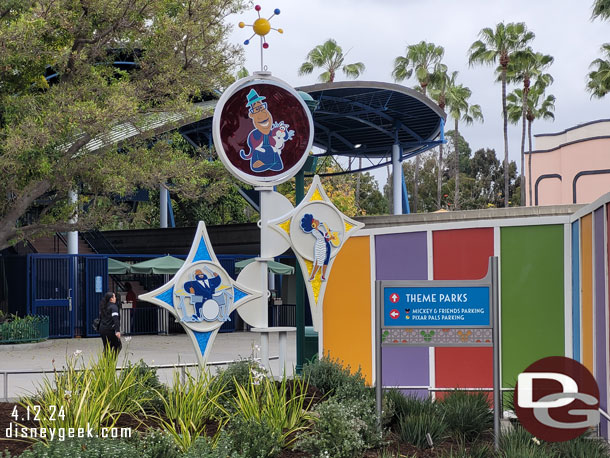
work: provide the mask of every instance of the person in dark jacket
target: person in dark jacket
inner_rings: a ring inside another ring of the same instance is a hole
[[[113,292],[107,292],[100,303],[100,325],[99,330],[103,343],[105,352],[111,350],[114,352],[115,356],[120,352],[122,346],[120,338],[120,316],[116,297]]]

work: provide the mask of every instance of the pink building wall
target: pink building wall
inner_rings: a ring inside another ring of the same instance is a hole
[[[532,188],[531,197],[528,187],[530,181],[526,176],[526,202],[528,206],[582,203],[590,203],[610,190],[610,120],[598,120],[571,128],[561,132],[549,134],[540,134],[535,136],[535,149],[532,153],[531,180]],[[526,175],[528,168],[528,152],[525,156]]]

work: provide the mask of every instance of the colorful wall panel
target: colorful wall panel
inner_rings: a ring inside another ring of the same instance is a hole
[[[501,319],[502,369],[503,387],[510,387],[515,385],[518,374],[530,364],[543,357],[564,354],[564,242],[563,225],[507,227],[501,228],[501,256],[500,260],[501,288]]]
[[[428,276],[427,253],[427,232],[414,232],[410,233],[379,235],[375,237],[376,280],[427,280]],[[382,349],[382,377],[384,385],[399,386],[430,386],[429,348],[425,347],[387,347]],[[428,396],[427,390],[411,390],[409,394],[424,397]]]
[[[581,348],[581,315],[580,292],[580,224],[578,220],[571,224],[572,235],[571,233],[571,243],[572,257],[571,261],[572,269],[572,328],[573,332],[572,341],[572,345],[573,359],[582,363]]]
[[[594,320],[595,331],[594,334],[595,341],[594,348],[595,368],[594,375],[598,383],[600,394],[600,407],[607,412],[607,362],[606,327],[607,317],[606,312],[605,251],[606,253],[604,222],[605,217],[603,206],[595,210],[593,223],[594,237]],[[607,435],[607,421],[602,422],[602,434]]]
[[[581,276],[581,346],[582,362],[592,373],[594,372],[593,363],[593,301],[592,260],[592,215],[588,214],[581,219],[580,224],[581,246],[580,268]]]
[[[323,314],[323,345],[325,354],[330,353],[331,358],[338,358],[355,370],[360,367],[368,383],[372,383],[372,375],[374,371],[372,365],[372,360],[371,291],[372,286],[371,277],[370,250],[370,237],[351,237],[342,248],[334,262],[332,274],[329,279],[325,295]]]
[[[494,255],[494,228],[475,228],[469,229],[433,231],[433,264],[434,280],[473,280],[481,278],[487,274],[489,257]],[[493,387],[493,348],[455,347],[436,347],[435,352],[435,386],[440,387]]]

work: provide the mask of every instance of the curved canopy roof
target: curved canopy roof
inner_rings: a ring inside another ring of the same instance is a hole
[[[364,81],[349,81],[318,84],[296,88],[307,93],[318,102],[313,112],[315,128],[314,145],[326,150],[326,154],[350,156],[385,157],[391,155],[392,146],[398,140],[403,150],[403,158],[411,157],[438,144],[435,140],[442,135],[442,126],[446,117],[445,113],[430,99],[418,92],[398,84]]]
[[[366,81],[351,81],[319,84],[295,88],[309,94],[315,102],[312,112],[315,127],[314,145],[325,151],[318,156],[337,155],[369,159],[360,170],[367,170],[382,166],[391,160],[392,146],[398,141],[402,149],[402,159],[409,158],[425,151],[441,143],[443,139],[443,128],[446,115],[431,99],[416,91],[397,84]],[[179,131],[194,145],[212,145],[211,130],[212,116],[182,127]],[[348,173],[357,170],[352,167]]]

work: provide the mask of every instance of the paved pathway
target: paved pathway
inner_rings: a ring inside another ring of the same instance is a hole
[[[0,348],[0,401],[4,401],[5,385],[3,371],[26,370],[52,371],[54,367],[58,369],[65,365],[67,359],[78,351],[85,362],[94,357],[101,351],[102,345],[100,338],[53,339],[41,346],[9,350]],[[123,349],[119,356],[119,365],[123,364],[125,358],[133,363],[142,360],[149,365],[159,365],[183,363],[196,363],[197,361],[190,339],[184,334],[165,336],[134,336],[130,339],[122,338]],[[252,357],[260,357],[260,337],[257,333],[244,332],[218,333],[207,362],[211,363],[235,360]],[[33,391],[35,387],[42,379],[43,374],[15,374],[9,376],[7,393],[10,400]],[[296,332],[289,332],[287,341],[286,366],[288,376],[292,374],[296,359]],[[278,336],[273,334],[270,338],[270,357],[278,356]],[[172,369],[159,369],[158,373],[161,380],[167,382],[172,378]],[[280,374],[277,359],[271,361],[271,370],[274,375]]]

